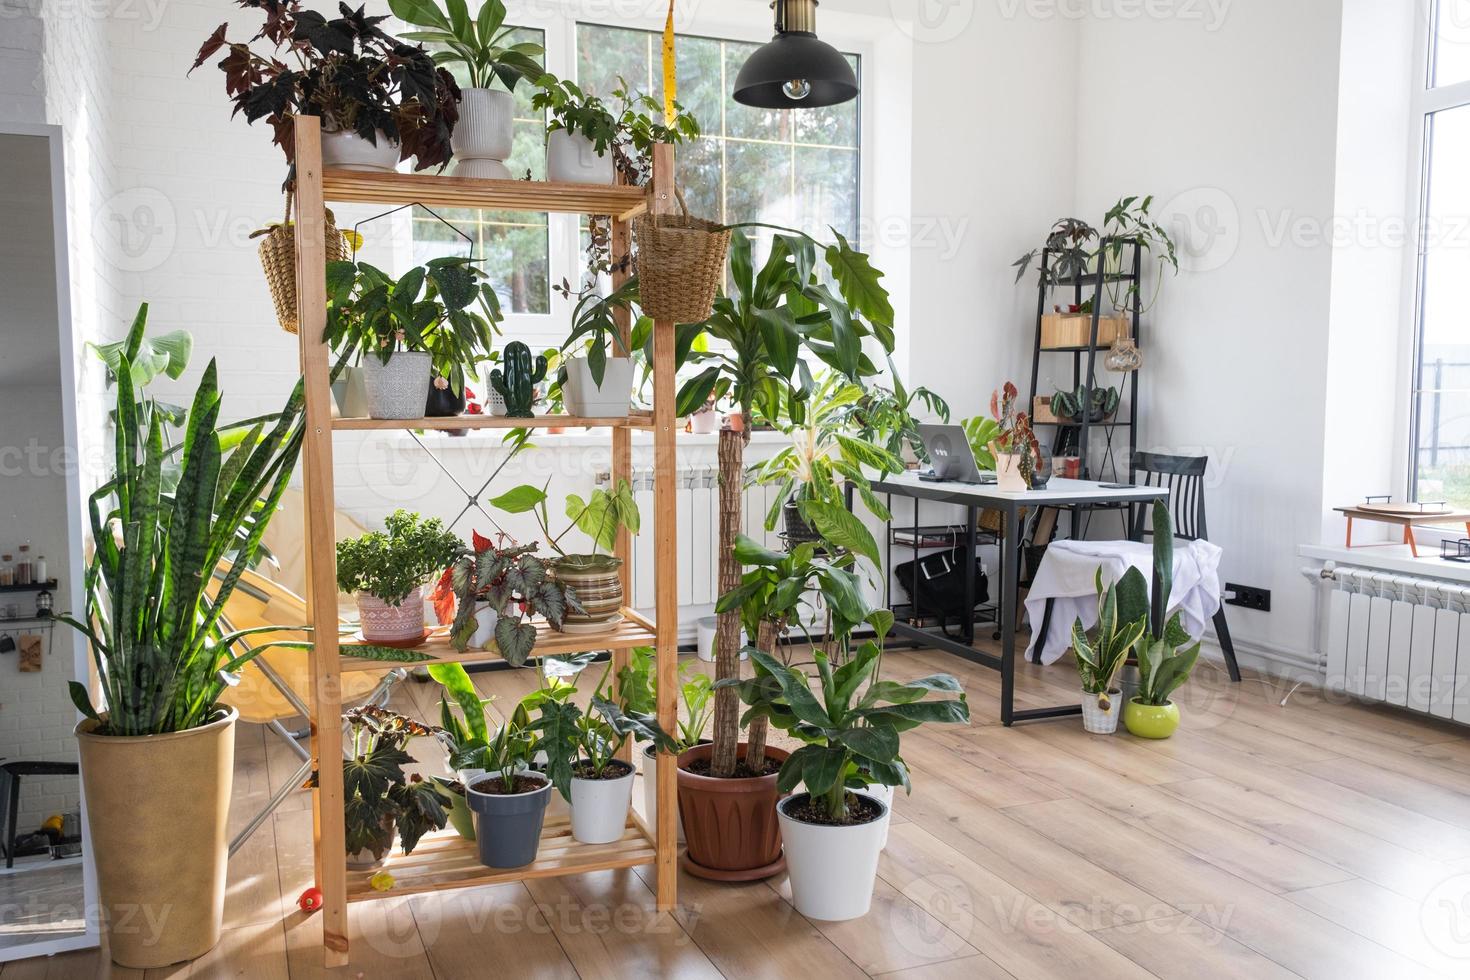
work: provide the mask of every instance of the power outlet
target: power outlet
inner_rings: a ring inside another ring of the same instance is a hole
[[[1226,604],[1237,606],[1263,612],[1271,612],[1271,594],[1270,590],[1227,583],[1224,590],[1228,593],[1233,593],[1233,597],[1226,600]]]

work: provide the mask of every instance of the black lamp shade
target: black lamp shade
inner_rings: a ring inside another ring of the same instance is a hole
[[[772,40],[755,51],[743,65],[736,78],[733,96],[738,103],[759,108],[795,109],[822,107],[845,103],[859,94],[858,81],[847,59],[831,45],[822,41],[813,33],[792,31],[778,34]],[[785,90],[787,83],[803,79],[810,87],[810,93],[800,100],[790,97]]]

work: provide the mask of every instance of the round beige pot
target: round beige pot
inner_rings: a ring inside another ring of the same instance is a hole
[[[111,737],[94,734],[99,722],[84,719],[76,729],[105,932],[112,961],[122,966],[140,969],[157,968],[199,957],[214,947],[220,938],[228,859],[227,820],[232,787],[236,710],[228,707],[220,718],[200,728],[162,735]]]

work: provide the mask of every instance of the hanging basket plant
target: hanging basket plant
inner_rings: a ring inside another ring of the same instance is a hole
[[[638,250],[638,271],[642,309],[647,316],[683,323],[697,323],[706,320],[711,314],[715,297],[722,282],[731,233],[726,226],[691,216],[682,193],[676,189],[675,193],[681,210],[681,215],[642,215],[635,222]]]
[[[296,334],[299,329],[296,283],[296,262],[295,229],[291,215],[292,195],[287,193],[285,214],[282,221],[251,233],[251,238],[263,237],[258,252],[271,294],[279,324],[287,333]],[[326,262],[339,262],[347,259],[349,242],[348,235],[337,228],[332,210],[325,209],[325,238]]]

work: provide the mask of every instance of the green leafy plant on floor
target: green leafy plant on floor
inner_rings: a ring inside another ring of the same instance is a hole
[[[1101,710],[1110,711],[1115,679],[1145,631],[1148,617],[1147,586],[1137,568],[1129,568],[1120,582],[1104,587],[1101,569],[1097,570],[1095,582],[1099,597],[1098,622],[1090,640],[1080,619],[1075,621],[1072,629],[1073,649],[1084,693],[1095,696]]]
[[[1137,642],[1135,648],[1139,666],[1140,684],[1135,700],[1144,705],[1161,706],[1169,704],[1171,695],[1186,682],[1198,658],[1201,646],[1188,635],[1178,612],[1166,618],[1172,583],[1174,542],[1171,517],[1167,506],[1161,501],[1155,501],[1152,506],[1151,521],[1153,544],[1153,592],[1151,598],[1144,587],[1143,598],[1149,609],[1149,628]],[[1138,588],[1144,585],[1141,575],[1127,585],[1120,579],[1120,605],[1136,608],[1139,602]]]
[[[83,581],[84,615],[55,617],[88,638],[103,698],[100,710],[80,681],[68,685],[74,705],[89,718],[103,720],[99,734],[126,736],[169,733],[198,727],[216,719],[221,695],[246,663],[264,650],[279,646],[302,647],[300,642],[271,641],[271,635],[300,631],[300,626],[226,631],[221,617],[242,573],[259,555],[261,538],[291,479],[302,446],[304,397],[299,383],[281,411],[230,425],[219,422],[222,401],[214,360],[207,365],[183,419],[181,443],[165,447],[165,416],[144,386],[160,373],[181,374],[189,346],[176,336],[146,339],[147,305],[142,304],[122,345],[102,349],[115,387],[115,441],[112,477],[89,498],[88,507],[94,551]],[[168,467],[177,467],[177,479],[165,481]],[[239,653],[235,648],[247,640],[253,645]]]

